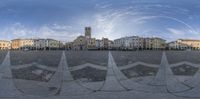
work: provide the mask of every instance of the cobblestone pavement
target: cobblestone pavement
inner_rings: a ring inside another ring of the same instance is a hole
[[[10,56],[11,54],[11,65],[20,65],[27,64],[35,62],[39,64],[40,64],[53,67],[57,67],[59,63],[61,57],[62,51],[11,51]]]
[[[2,63],[5,58],[5,57],[7,53],[7,51],[0,51],[0,65]]]
[[[4,99],[8,98],[21,99],[33,98],[44,99],[46,98],[51,99],[67,99],[65,98],[74,99],[109,99],[107,98],[116,99],[169,99],[167,98],[175,99],[200,98],[199,91],[200,93],[200,87],[199,85],[200,81],[199,60],[200,54],[196,51],[139,51],[135,52],[107,51],[36,51],[29,51],[25,52],[19,51],[11,51],[7,52],[0,52],[0,58],[3,57],[0,67],[0,98]]]

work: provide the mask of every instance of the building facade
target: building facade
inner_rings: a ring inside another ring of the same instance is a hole
[[[91,27],[85,27],[85,37],[86,39],[90,39],[91,38],[91,34],[92,30]]]
[[[65,44],[65,49],[68,50],[72,50],[73,48],[73,42],[68,42],[66,43]]]
[[[92,31],[91,27],[85,27],[85,34],[83,37],[82,35],[77,37],[73,42],[73,44],[72,49],[77,50],[89,50],[104,49],[108,49],[109,45],[108,44],[108,40],[109,42],[108,38],[102,38],[102,40],[96,40],[96,38],[92,38],[91,35],[91,31]]]
[[[101,41],[102,40],[98,39],[95,41],[96,47],[96,49],[100,50]]]
[[[144,38],[144,49],[149,50],[154,50],[165,49],[166,47],[166,40],[165,40],[161,38],[154,37],[152,38]]]
[[[114,46],[114,42],[111,40],[109,40],[108,43],[108,49],[111,50],[112,50]]]
[[[176,41],[171,41],[173,42],[169,42],[167,45],[167,49],[172,50],[183,50],[188,48],[188,45],[179,43]]]
[[[178,39],[178,40],[168,43],[168,47],[169,49],[184,50],[190,49],[193,50],[200,50],[200,40],[185,39]]]
[[[57,40],[51,39],[46,39],[46,49],[49,50],[53,50],[60,49],[60,44],[61,42]]]
[[[161,49],[165,49],[165,40],[160,38],[145,38],[137,36],[132,36],[128,37],[124,37],[119,39],[114,40],[114,47],[115,49],[128,50],[143,50],[147,49],[145,50]]]
[[[114,47],[117,49],[127,49],[131,48],[132,40],[132,38],[130,37],[122,37],[124,38],[115,39],[114,42]]]
[[[76,50],[86,50],[87,46],[86,45],[87,42],[85,36],[80,36],[76,38],[73,42],[73,49]]]
[[[36,50],[46,50],[47,44],[46,43],[46,39],[35,39],[34,42],[34,46]]]
[[[34,39],[15,39],[10,42],[12,42],[11,47],[13,49],[22,49],[20,50],[25,49],[34,49]]]
[[[87,43],[86,42],[87,48],[87,49],[92,50],[92,49],[96,49],[96,39],[94,38],[93,38],[86,39]]]
[[[11,44],[11,48],[17,50],[15,49],[22,50],[26,49],[33,50],[47,50],[45,49],[49,50],[54,49],[59,49],[60,47],[61,42],[57,40],[51,39],[15,39],[10,42],[12,42]]]
[[[6,50],[11,49],[11,42],[9,41],[4,40],[0,40],[0,50]]]
[[[100,49],[105,50],[107,50],[109,47],[109,39],[107,38],[102,38],[102,40],[100,42]]]
[[[129,37],[125,37],[118,39],[114,40],[114,48],[117,49],[134,50],[139,49],[143,49],[144,47],[144,38],[142,38],[138,36],[131,36]]]
[[[15,39],[11,41],[12,43],[11,44],[11,48],[14,49],[20,49],[21,45],[21,40],[19,39]]]

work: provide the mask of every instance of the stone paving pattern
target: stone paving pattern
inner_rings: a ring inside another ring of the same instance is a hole
[[[186,61],[197,64],[200,62],[198,58],[199,52],[195,51],[165,51],[167,52],[159,51],[139,51],[139,53],[133,52],[122,52],[114,51],[110,52],[92,51],[83,51],[77,52],[69,51],[65,52],[59,51],[55,53],[53,52],[44,52],[44,57],[40,52],[23,52],[11,51],[5,56],[3,60],[4,60],[0,66],[1,70],[0,71],[0,98],[7,99],[5,98],[27,99],[35,98],[42,99],[48,98],[49,99],[67,99],[65,98],[74,99],[125,99],[164,99],[168,98],[175,99],[181,99],[200,98],[199,91],[200,93],[200,72],[198,66],[193,66],[186,64],[170,67],[170,64]],[[47,68],[41,68],[37,66],[33,66],[14,69],[10,68],[16,65],[27,64],[33,63],[31,62],[36,62],[50,67],[54,67],[56,69],[52,71]],[[133,66],[122,70],[118,67],[125,66],[128,64],[132,64],[139,61],[146,63],[146,65],[139,65]],[[88,63],[98,65],[91,67],[91,66],[80,68],[77,70],[69,69],[76,66],[80,67],[82,65]],[[145,78],[150,83],[139,83],[135,81],[139,78],[141,79]],[[192,82],[186,82],[180,79],[186,76],[191,76],[188,79],[184,78],[185,79]],[[57,58],[56,63],[45,63],[55,58]],[[34,58],[41,58],[47,61],[45,62],[41,62]],[[152,64],[157,64],[159,67],[154,67],[148,66]],[[107,67],[107,71],[101,68],[96,67]],[[21,57],[19,53],[24,54],[23,58],[18,58]],[[50,77],[46,76],[49,74],[55,74]],[[49,79],[43,79],[43,77],[47,77]],[[23,62],[19,63],[20,60],[23,60]],[[25,58],[29,56],[33,58]],[[54,57],[50,60],[49,57]],[[194,54],[194,57],[190,56]]]
[[[29,64],[35,62],[39,64],[40,64],[52,67],[57,67],[59,63],[61,57],[62,51],[11,51],[11,63],[13,66],[18,65]]]
[[[147,67],[142,65],[137,65],[137,66],[124,70],[121,71],[129,78],[138,77],[152,76],[155,76],[158,70],[158,68]]]
[[[174,75],[181,75],[190,76],[194,76],[198,70],[199,68],[191,66],[185,64],[175,67],[173,67],[171,68],[173,72]]]
[[[117,51],[113,51],[112,54],[116,62],[117,66],[122,66],[134,63],[135,62],[139,61],[151,64],[160,64],[161,59],[162,55],[162,51],[120,51],[122,52]]]
[[[70,74],[72,74],[74,79],[76,80],[77,79],[82,79],[82,81],[87,82],[93,82],[91,81],[95,82],[100,81],[104,81],[106,76],[106,71],[100,70],[94,68],[86,67],[86,68],[79,70],[70,72],[72,73]]]
[[[194,63],[198,63],[196,64],[200,63],[200,52],[198,51],[166,51],[167,58],[170,64],[174,63],[183,62],[181,61],[186,61]]]
[[[80,65],[87,63],[90,63],[102,66],[107,66],[108,62],[108,51],[68,51],[66,52],[67,60],[69,67]]]
[[[4,60],[7,53],[7,51],[0,51],[0,64],[2,64],[3,60]]]
[[[46,70],[44,69],[42,69],[32,66],[31,67],[20,69],[15,70],[15,69],[12,70],[13,78],[16,79],[32,80],[39,81],[45,81],[45,82],[49,81],[51,77],[55,72]]]

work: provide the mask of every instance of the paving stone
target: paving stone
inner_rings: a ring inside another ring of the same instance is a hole
[[[17,89],[14,84],[12,78],[12,74],[10,68],[10,52],[8,52],[2,64],[2,68],[3,67],[0,71],[1,76],[0,81],[0,98],[3,97],[16,97],[22,94],[17,90]]]
[[[117,66],[122,66],[134,63],[134,62],[138,62],[139,61],[151,64],[160,64],[162,55],[162,51],[113,51],[112,54],[116,62]]]
[[[16,65],[20,65],[33,63],[33,62],[44,65],[52,67],[58,67],[59,62],[60,62],[62,51],[11,51],[11,64],[15,66]]]
[[[36,60],[39,64],[48,65],[51,67],[55,67],[56,69],[51,71],[51,69],[43,68],[38,68],[41,66],[30,66],[18,69],[16,68],[11,71],[10,53],[6,54],[2,62],[0,69],[0,98],[11,98],[18,97],[22,98],[29,97],[41,97],[45,98],[47,97],[52,98],[52,97],[56,98],[60,97],[65,98],[74,96],[80,98],[87,96],[91,98],[90,96],[94,96],[93,98],[100,94],[105,95],[105,93],[124,95],[126,94],[127,96],[131,94],[137,95],[143,95],[149,93],[149,95],[154,96],[160,95],[159,98],[163,98],[163,95],[168,95],[164,98],[170,98],[169,94],[175,98],[200,98],[199,91],[200,93],[200,88],[199,81],[200,73],[198,65],[194,65],[185,63],[178,66],[170,67],[170,64],[186,61],[196,64],[198,64],[200,61],[198,60],[199,52],[195,51],[182,52],[178,52],[178,54],[174,54],[176,51],[168,51],[160,56],[160,51],[156,52],[152,52],[144,51],[144,55],[140,53],[134,54],[140,57],[134,57],[136,60],[130,58],[133,56],[125,55],[130,53],[121,52],[123,53],[115,56],[110,53],[108,58],[108,52],[102,52],[94,51],[94,53],[84,51],[79,53],[73,52],[69,54],[68,52],[62,52],[55,53],[50,55],[50,51],[44,54],[49,54],[44,56],[50,58],[56,54],[54,58],[58,58],[59,61],[52,65],[51,61],[50,63],[45,63],[54,59],[49,59],[45,62],[42,60]],[[16,75],[20,75],[22,74],[31,76],[30,78],[35,78],[30,75],[34,74],[37,76],[42,76],[43,79],[47,79],[49,80],[42,81],[34,79],[13,79]],[[142,64],[137,65],[130,68],[121,70],[121,66],[124,66],[128,64],[132,64],[138,61],[142,61],[148,64],[156,64],[160,67],[149,66]],[[72,53],[81,54],[78,56],[85,56],[82,58],[73,58],[73,61],[69,67],[67,63],[71,59],[67,60],[65,55],[72,55]],[[92,63],[88,65],[97,65],[95,66],[87,66],[83,68],[77,68],[77,70],[73,70],[72,67],[79,66],[86,63]],[[31,58],[24,61],[18,61],[22,63],[14,64],[16,65],[29,63],[34,62]],[[128,56],[129,58],[120,58],[125,61],[120,62],[116,57],[121,56],[125,57]],[[150,57],[152,57],[152,53],[154,53],[154,58],[149,60]],[[17,74],[16,70],[24,70]],[[99,56],[104,59],[99,59],[94,56]],[[79,62],[75,59],[80,59],[84,61]],[[26,74],[25,71],[29,71],[31,74]],[[181,55],[177,57],[174,57],[173,54],[175,55]],[[189,76],[182,79],[182,76]],[[86,77],[86,81],[82,80]],[[31,51],[30,51],[30,53],[36,53]],[[169,59],[171,63],[168,62],[168,58]],[[100,66],[103,68],[96,68]],[[29,69],[34,67],[36,69]],[[19,53],[25,53],[24,51]],[[91,57],[95,57],[93,60]],[[157,60],[154,62],[149,62],[152,61]],[[120,63],[117,66],[116,63]],[[87,56],[88,54],[93,54]],[[76,64],[75,60],[78,62]],[[47,73],[50,71],[52,73]],[[104,96],[107,98],[109,96]],[[45,59],[44,57],[41,59]]]
[[[138,66],[135,66],[131,68],[124,70],[122,70],[123,73],[129,78],[135,77],[133,78],[138,77],[151,76],[155,76],[158,70],[157,68],[149,67],[141,65],[136,65]]]
[[[52,79],[48,79],[48,81],[44,82],[37,82],[37,79],[33,79],[33,81],[27,80],[28,81],[24,80],[21,80],[15,79],[16,86],[21,90],[22,90],[24,94],[38,96],[53,96],[57,94],[59,92],[62,80],[63,70],[63,61],[66,61],[62,58],[64,57],[63,55],[61,59],[57,70],[51,78]],[[40,75],[42,78],[43,80],[47,75],[51,74],[49,72],[46,76],[42,76]],[[35,77],[30,77],[30,79],[33,78]],[[29,76],[30,76],[30,74],[26,74]],[[64,56],[64,51],[63,54]],[[44,74],[44,69],[43,72]],[[36,70],[38,70],[37,68]]]
[[[166,51],[166,55],[168,59],[170,65],[171,64],[176,63],[184,61],[187,61],[193,63],[200,63],[200,52],[198,51]]]
[[[0,67],[2,63],[5,58],[5,57],[7,53],[7,51],[0,51]]]
[[[191,87],[190,87],[186,85],[185,85],[176,78],[175,77],[172,72],[171,67],[170,69],[169,65],[165,52],[163,54],[162,60],[163,64],[165,67],[166,82],[168,91],[172,93],[179,92],[181,92],[186,91],[191,89]]]
[[[129,79],[122,73],[116,65],[114,59],[113,61],[113,66],[112,64],[113,68],[114,72],[115,72],[116,76],[120,83],[125,89],[126,87],[126,90],[133,90],[142,92],[155,93],[166,93],[166,90],[164,86],[151,86],[144,84],[140,84]]]
[[[66,61],[63,61],[63,78],[61,88],[59,94],[59,95],[63,96],[67,96],[82,95],[87,94],[92,92],[92,90],[90,90],[81,85],[74,80],[71,74],[66,60],[67,60],[65,54],[64,54],[62,59]]]
[[[108,62],[108,51],[66,51],[66,54],[69,67],[80,65],[88,63],[91,63],[97,65],[103,66],[107,66]]]
[[[33,66],[25,68],[19,69],[14,69],[12,70],[13,78],[18,79],[30,80],[41,81],[48,82],[50,79],[51,78],[47,79],[46,80],[46,76],[48,75],[52,75],[56,72],[53,71],[50,71],[43,69],[37,67],[33,65]],[[34,71],[43,71],[40,73],[34,73]]]
[[[105,83],[102,89],[100,90],[105,91],[126,91],[126,89],[121,85],[119,81],[116,77],[117,76],[114,71],[113,65],[115,65],[113,58],[110,52],[109,53],[108,68],[107,72],[106,79]]]
[[[190,76],[194,76],[198,70],[199,68],[184,64],[182,65],[181,65],[174,67],[171,68],[174,75],[179,75],[182,76],[180,75]]]

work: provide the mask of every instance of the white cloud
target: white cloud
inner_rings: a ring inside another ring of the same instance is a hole
[[[25,38],[30,37],[34,35],[34,32],[32,30],[28,29],[20,23],[15,23],[11,25],[12,26],[6,27],[1,33],[3,34],[1,35],[5,37],[5,39],[20,38]]]
[[[128,11],[133,8],[131,7],[127,7],[123,9],[106,9],[106,10],[104,9],[100,12],[96,13],[94,16],[95,22],[94,20],[93,26],[95,26],[98,30],[99,34],[98,32],[96,36],[98,38],[105,36],[103,37],[107,37],[111,39],[115,39],[121,37],[119,36],[123,36],[123,33],[118,33],[119,31],[117,32],[115,31],[119,29],[116,29],[116,26],[120,24],[125,24],[120,22],[122,22],[124,17],[126,17],[126,15],[133,15],[131,16],[137,15],[136,12],[134,12]]]
[[[26,27],[20,23],[15,23],[11,25],[3,30],[1,34],[2,34],[1,39],[5,39],[9,40],[19,38],[50,38],[59,40],[64,41],[71,41],[75,39],[79,34],[80,36],[80,33],[76,32],[70,32],[72,27],[70,26],[55,24],[51,25],[47,25],[41,26],[42,27],[36,29],[35,27],[35,29]]]
[[[172,33],[169,35],[172,35],[174,39],[178,39],[182,38],[185,39],[183,38],[194,39],[200,39],[200,33],[196,32],[193,32],[193,30],[187,29],[178,29],[172,28],[168,28],[166,29],[170,32],[168,33]]]
[[[41,27],[38,31],[38,36],[44,38],[53,38],[58,40],[67,41],[73,41],[76,37],[80,35],[82,33],[73,32],[69,32],[68,28],[71,26],[64,26],[56,25],[56,27],[44,26]]]
[[[173,35],[184,35],[185,33],[185,32],[177,29],[171,28],[166,29]]]
[[[105,9],[113,5],[107,1],[105,2],[98,3],[95,5],[96,6],[94,7],[100,9],[98,8],[102,9]]]

